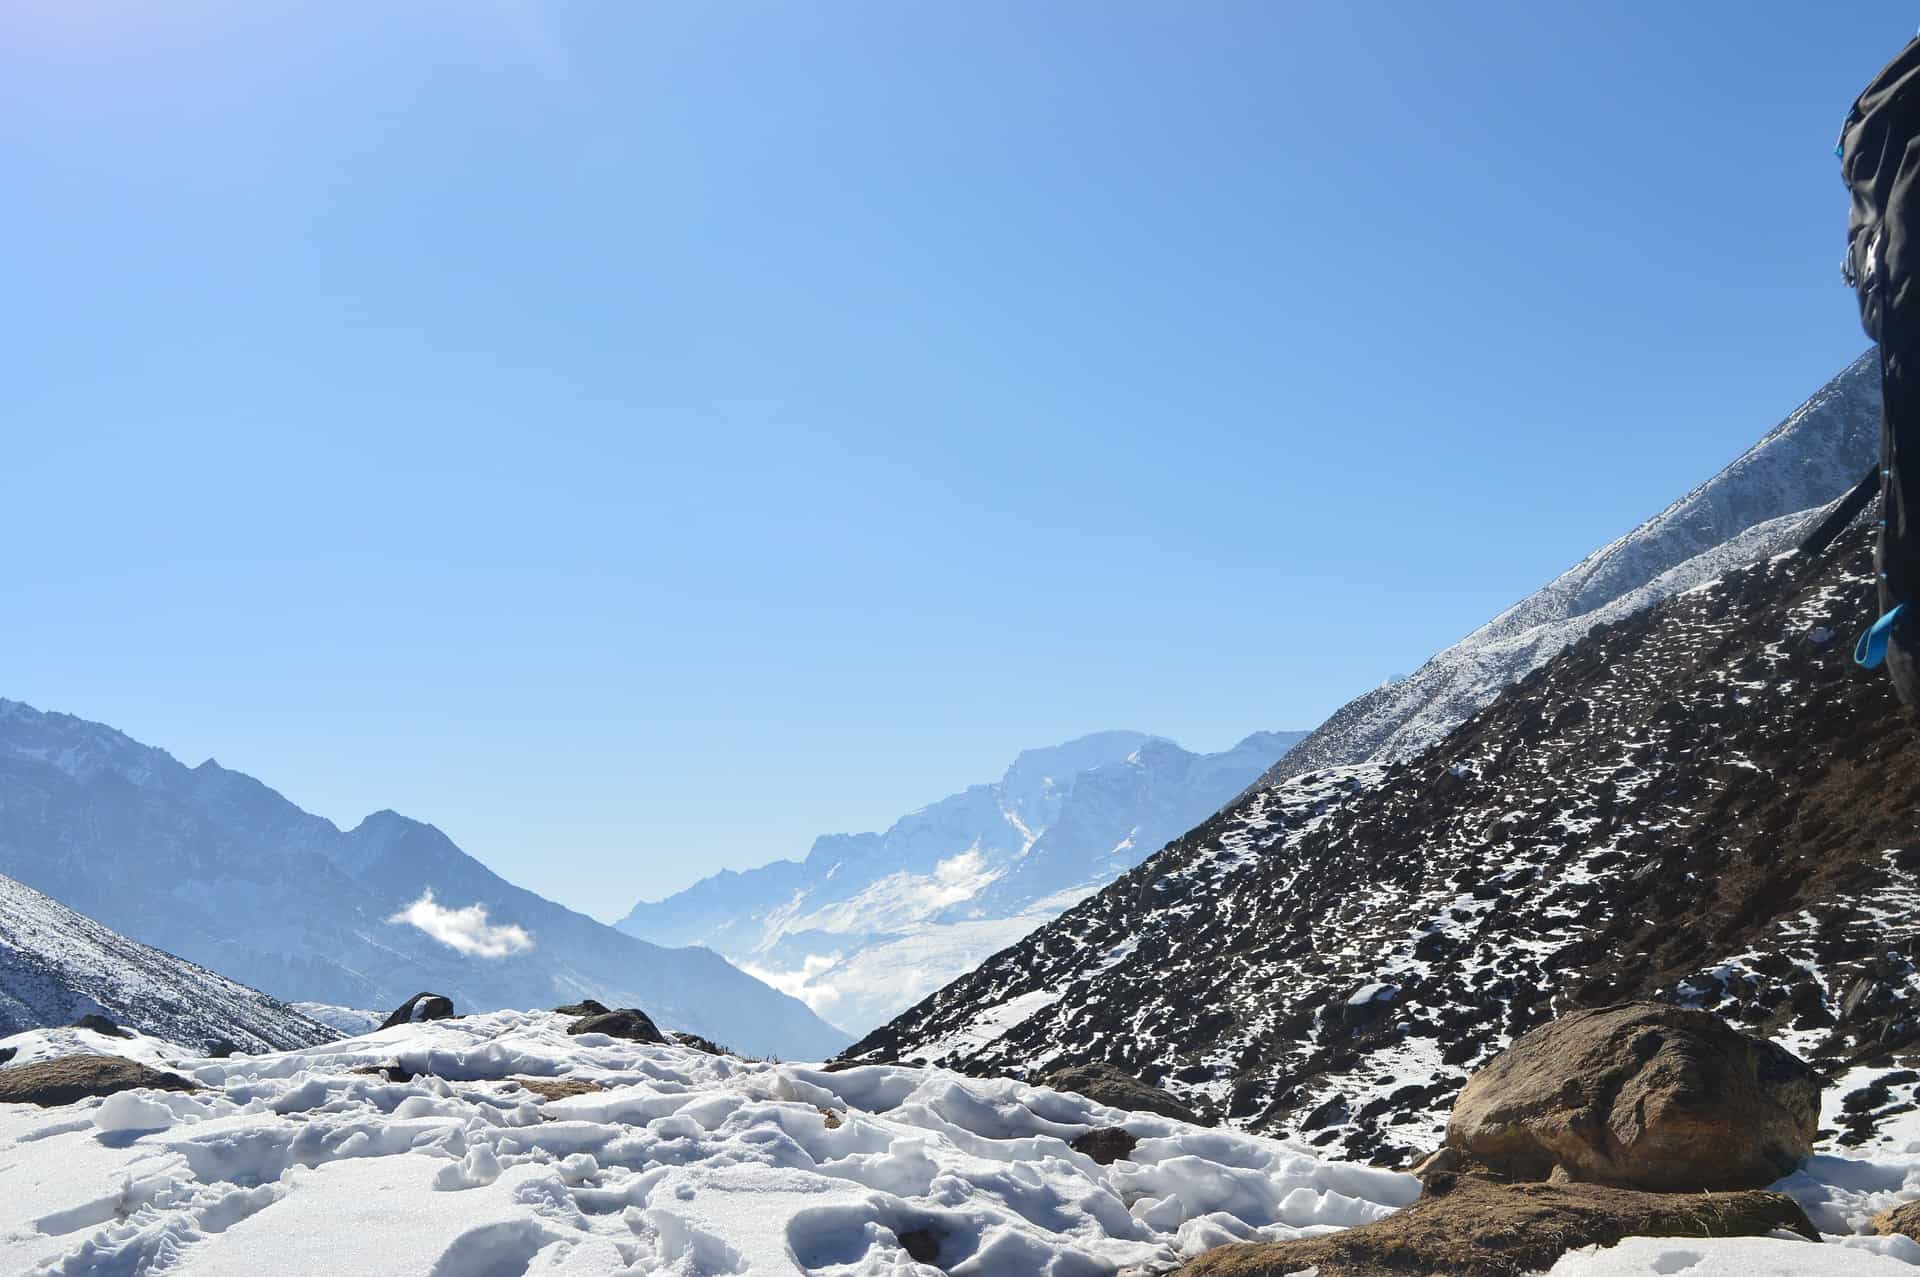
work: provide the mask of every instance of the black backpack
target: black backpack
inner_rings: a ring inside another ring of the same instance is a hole
[[[1909,708],[1920,710],[1920,38],[1914,39],[1862,91],[1844,123],[1838,150],[1851,199],[1844,277],[1857,290],[1863,327],[1878,345],[1882,372],[1883,400],[1880,463],[1814,536],[1814,541],[1838,533],[1877,490],[1882,502],[1876,558],[1882,616],[1860,638],[1855,658],[1870,669],[1885,662],[1898,695]]]

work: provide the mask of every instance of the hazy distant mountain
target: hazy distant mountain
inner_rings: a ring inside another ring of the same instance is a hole
[[[783,989],[797,993],[829,1020],[848,1030],[869,1029],[1028,933],[1212,814],[1301,739],[1302,733],[1256,733],[1221,754],[1194,754],[1163,738],[1114,730],[1021,754],[999,781],[974,786],[903,817],[884,833],[824,835],[802,861],[781,860],[751,871],[718,873],[663,901],[638,905],[617,927],[660,942],[710,945]]]
[[[193,769],[106,726],[0,699],[0,870],[123,933],[283,998],[386,1010],[421,989],[447,993],[463,1008],[545,1007],[586,997],[643,1007],[661,1021],[753,1052],[817,1058],[847,1041],[799,1002],[763,985],[705,949],[662,949],[509,884],[461,850],[436,828],[387,811],[374,814],[348,832],[299,808],[257,780],[208,761]]]

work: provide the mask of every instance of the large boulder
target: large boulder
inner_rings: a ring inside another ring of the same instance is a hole
[[[1567,1250],[1590,1245],[1613,1246],[1628,1236],[1689,1237],[1765,1236],[1784,1228],[1816,1242],[1819,1236],[1798,1204],[1784,1194],[1762,1191],[1727,1193],[1665,1194],[1591,1184],[1500,1183],[1476,1174],[1436,1179],[1418,1203],[1373,1223],[1321,1236],[1283,1242],[1228,1245],[1208,1251],[1178,1271],[1178,1277],[1293,1277],[1309,1272],[1319,1277],[1506,1277],[1548,1269]]]
[[[380,1026],[382,1030],[408,1023],[452,1018],[454,1014],[454,1003],[444,995],[428,992],[421,992],[415,994],[393,1011]]]
[[[600,1014],[587,1016],[574,1022],[567,1030],[569,1034],[599,1033],[622,1039],[655,1044],[669,1044],[668,1040],[645,1013],[635,1008],[624,1008]]]
[[[1163,1089],[1150,1085],[1118,1068],[1104,1063],[1091,1063],[1057,1069],[1037,1077],[1033,1084],[1082,1095],[1101,1104],[1130,1111],[1153,1113],[1196,1124],[1202,1124],[1202,1119],[1174,1095]]]
[[[1470,1160],[1519,1180],[1540,1180],[1552,1176],[1671,1192],[1760,1187],[1787,1173],[1810,1154],[1819,1116],[1820,1078],[1809,1066],[1776,1044],[1742,1034],[1711,1013],[1652,1003],[1629,1003],[1572,1013],[1524,1035],[1470,1078],[1453,1107],[1446,1140]]]
[[[48,1108],[68,1104],[85,1098],[110,1095],[138,1088],[185,1092],[197,1089],[190,1080],[118,1056],[76,1055],[0,1069],[0,1103],[26,1103]]]

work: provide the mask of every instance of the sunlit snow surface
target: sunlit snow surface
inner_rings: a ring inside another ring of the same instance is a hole
[[[159,1041],[40,1029],[4,1040],[22,1062],[74,1050],[114,1050],[178,1070],[207,1088],[193,1095],[140,1091],[55,1109],[0,1104],[0,1273],[377,1274],[792,1274],[993,1277],[1165,1272],[1198,1251],[1233,1240],[1289,1239],[1372,1221],[1417,1197],[1411,1177],[1332,1161],[1282,1141],[1105,1108],[1075,1095],[933,1068],[874,1066],[833,1073],[566,1033],[567,1016],[499,1012],[394,1029],[302,1051],[217,1061],[182,1057]],[[1795,1195],[1828,1239],[1822,1245],[1791,1238],[1635,1240],[1565,1256],[1552,1277],[1671,1273],[1713,1277],[1913,1273],[1920,1243],[1869,1236],[1871,1216],[1920,1194],[1920,1112],[1892,1123],[1859,1156],[1820,1155],[1775,1187]],[[1084,1130],[1117,1124],[1140,1140],[1131,1158],[1102,1168],[1068,1146]],[[572,1078],[608,1089],[544,1101],[512,1078]],[[938,1246],[937,1267],[914,1262],[901,1239],[916,1232]],[[401,1085],[353,1068],[394,1063],[421,1076]]]
[[[1291,1238],[1376,1219],[1416,1197],[1416,1181],[1387,1171],[1323,1161],[1285,1142],[1104,1108],[1075,1095],[933,1069],[879,1066],[834,1073],[565,1033],[566,1016],[499,1012],[398,1028],[303,1051],[225,1060],[177,1059],[175,1067],[208,1089],[192,1095],[141,1091],[53,1110],[0,1104],[0,1272],[259,1274],[491,1273],[860,1274],[1085,1274],[1162,1271],[1201,1249],[1239,1238]],[[1140,1140],[1132,1159],[1102,1167],[1068,1147],[1082,1131],[1117,1124]],[[543,1101],[511,1077],[592,1080],[610,1090]],[[938,1268],[914,1263],[899,1239],[922,1229],[938,1243]],[[422,1075],[403,1085],[350,1069],[393,1062]],[[8,1041],[44,1057],[35,1032]]]

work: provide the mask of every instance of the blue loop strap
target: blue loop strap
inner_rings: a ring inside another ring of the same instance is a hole
[[[1883,615],[1859,639],[1855,649],[1854,658],[1859,665],[1868,669],[1876,669],[1883,663],[1895,623],[1906,605],[1895,607]]]

